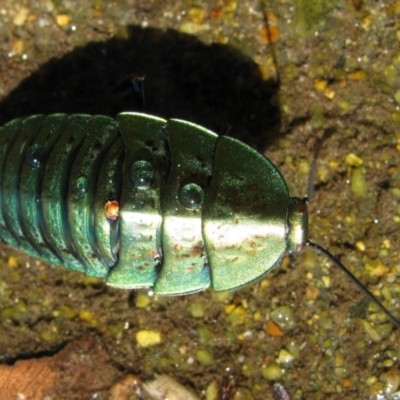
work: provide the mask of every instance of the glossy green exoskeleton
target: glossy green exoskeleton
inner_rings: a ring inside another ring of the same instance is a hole
[[[202,127],[180,120],[166,120],[140,113],[120,113],[116,120],[103,116],[57,114],[46,116],[40,115],[14,120],[0,128],[0,212],[0,236],[2,240],[35,256],[91,276],[105,277],[108,285],[124,288],[154,287],[155,293],[164,295],[185,294],[203,290],[211,285],[217,291],[234,289],[257,280],[277,265],[286,252],[297,252],[308,244],[330,256],[325,250],[307,240],[308,217],[305,200],[290,197],[284,178],[267,158],[248,146],[230,137],[218,136]],[[399,327],[398,321],[385,311]],[[364,287],[364,292],[377,301]],[[337,260],[333,260],[338,266],[345,269]]]

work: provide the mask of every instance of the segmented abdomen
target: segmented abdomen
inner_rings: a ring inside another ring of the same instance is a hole
[[[123,288],[154,287],[155,292],[162,294],[182,294],[206,289],[211,283],[215,290],[229,290],[246,284],[260,277],[277,264],[286,250],[288,190],[279,172],[267,159],[246,145],[232,138],[218,136],[202,127],[183,121],[162,119],[139,113],[121,113],[116,120],[103,116],[71,115],[58,114],[14,120],[0,129],[0,236],[4,241],[33,255],[92,276],[107,277],[107,284]]]
[[[47,116],[38,115],[23,119],[14,120],[0,129],[1,206],[0,221],[0,236],[6,242],[16,247],[21,247],[30,254],[93,276],[104,276],[117,260],[116,252],[118,239],[117,222],[107,220],[104,211],[105,199],[118,199],[120,195],[123,157],[123,145],[116,122],[111,118],[100,116],[54,114]],[[108,179],[104,179],[104,173]]]

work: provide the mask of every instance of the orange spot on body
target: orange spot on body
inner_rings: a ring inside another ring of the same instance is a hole
[[[106,215],[107,219],[114,220],[116,220],[119,216],[119,204],[116,200],[106,201],[104,208]]]

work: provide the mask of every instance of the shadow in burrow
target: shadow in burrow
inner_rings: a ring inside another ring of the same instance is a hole
[[[229,134],[261,150],[278,134],[280,125],[280,113],[278,108],[272,105],[271,100],[277,93],[279,86],[278,82],[262,80],[257,64],[234,48],[218,44],[206,45],[194,37],[173,31],[130,26],[127,39],[114,38],[104,42],[90,43],[58,59],[52,59],[27,78],[0,103],[0,125],[13,119],[40,113],[47,114],[60,112],[98,114],[114,117],[121,111],[143,111],[141,99],[133,92],[130,80],[133,75],[145,76],[145,112],[164,118],[178,118],[199,124],[220,134]]]

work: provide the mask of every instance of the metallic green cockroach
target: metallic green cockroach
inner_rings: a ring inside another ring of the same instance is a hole
[[[296,252],[309,245],[324,253],[350,276],[368,296],[380,306],[396,325],[400,324],[344,267],[325,250],[307,239],[308,216],[305,200],[289,196],[288,189],[282,175],[267,158],[248,146],[230,137],[220,136],[199,126],[180,120],[165,120],[144,114],[127,112],[118,115],[117,120],[104,116],[54,114],[47,116],[40,115],[14,120],[0,128],[0,201],[0,236],[6,243],[23,249],[29,254],[92,276],[105,277],[108,285],[127,289],[153,287],[156,294],[173,295],[197,292],[211,286],[218,291],[234,289],[257,280],[277,265],[286,252]]]

